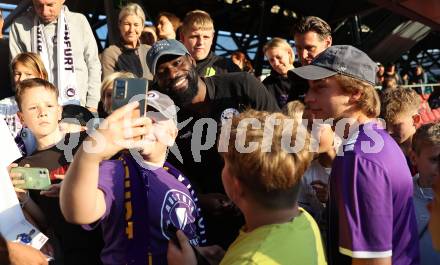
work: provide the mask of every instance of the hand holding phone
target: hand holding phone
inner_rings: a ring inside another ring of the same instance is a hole
[[[11,169],[11,173],[17,173],[21,174],[21,182],[16,182],[15,187],[20,189],[43,190],[47,189],[51,184],[48,168],[26,167],[15,167]]]
[[[140,116],[144,116],[146,112],[146,95],[148,91],[148,80],[141,78],[119,78],[114,81],[113,87],[112,100],[112,111],[127,104],[132,101],[139,101]]]

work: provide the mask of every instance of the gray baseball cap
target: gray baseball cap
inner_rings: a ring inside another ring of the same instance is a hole
[[[147,104],[148,106],[153,108],[159,112],[166,118],[172,120],[176,125],[177,123],[177,108],[172,99],[168,96],[164,94],[154,90],[152,90],[147,92]],[[148,112],[146,116],[149,116]]]
[[[304,66],[290,70],[292,71],[301,77],[308,80],[316,80],[325,78],[339,74],[345,75],[374,85],[376,76],[377,68],[376,63],[372,60],[362,51],[350,45],[336,45],[328,48],[316,57],[310,65]]]
[[[146,58],[147,64],[152,74],[155,75],[156,64],[160,57],[164,55],[177,55],[181,56],[189,53],[185,46],[181,42],[174,39],[164,39],[154,43],[148,52]]]

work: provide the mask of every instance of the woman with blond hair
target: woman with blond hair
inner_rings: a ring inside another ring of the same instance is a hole
[[[159,40],[166,39],[177,39],[178,35],[178,30],[182,23],[179,17],[178,18],[175,14],[168,12],[160,12],[157,17],[156,21],[156,25],[157,35]]]
[[[120,71],[124,71],[132,73],[137,77],[152,80],[153,77],[146,63],[145,58],[150,46],[145,44],[141,44],[140,39],[144,28],[145,20],[145,13],[139,5],[135,3],[129,3],[120,10],[119,15],[119,19],[120,41],[115,45],[111,45],[103,51],[101,58],[102,67],[103,67],[102,79],[112,73]]]
[[[293,64],[295,58],[293,50],[286,40],[279,38],[273,38],[264,46],[263,50],[272,68],[272,72],[268,77],[264,79],[263,83],[271,94],[274,96],[280,108],[281,108],[291,101],[300,99],[305,93],[307,84],[289,70],[295,69]]]
[[[43,63],[41,58],[38,54],[30,52],[25,52],[17,55],[11,62],[11,66],[13,73],[13,78],[15,85],[24,80],[31,78],[40,78],[48,80],[48,74]]]
[[[30,154],[36,147],[35,139],[28,129],[23,127],[22,123],[17,115],[18,109],[17,103],[14,96],[11,96],[0,100],[0,118],[5,120],[12,135],[15,139],[23,155]],[[26,53],[21,53],[14,57],[11,63],[12,76],[15,86],[24,80],[32,78],[41,78],[46,80],[48,79],[48,75],[41,58],[38,54],[30,52],[24,52]]]

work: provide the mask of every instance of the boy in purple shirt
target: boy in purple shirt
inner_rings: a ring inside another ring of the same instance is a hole
[[[330,179],[328,253],[329,264],[396,264],[400,265],[419,264],[419,257],[417,227],[412,199],[412,182],[411,175],[404,156],[399,147],[389,135],[375,120],[380,110],[380,100],[374,88],[376,65],[365,53],[351,46],[341,45],[330,47],[318,56],[310,65],[292,70],[302,77],[309,80],[309,90],[305,99],[306,105],[316,119],[322,119],[332,122],[336,135],[343,142],[339,146],[338,155],[333,164]]]
[[[103,123],[97,131],[86,139],[71,165],[72,169],[66,175],[61,194],[61,206],[66,219],[72,222],[85,225],[89,230],[101,222],[105,246],[101,254],[101,259],[105,265],[142,264],[167,264],[166,257],[168,242],[170,238],[169,227],[183,230],[193,246],[197,246],[205,243],[204,232],[204,223],[197,205],[197,200],[189,182],[175,169],[165,162],[167,148],[173,145],[177,133],[176,120],[176,109],[170,97],[155,91],[149,91],[147,97],[148,105],[159,112],[147,112],[147,117],[139,117],[136,103],[129,104],[113,112]],[[106,160],[127,147],[132,149],[117,156],[117,160]],[[136,151],[132,148],[137,148],[142,151]]]

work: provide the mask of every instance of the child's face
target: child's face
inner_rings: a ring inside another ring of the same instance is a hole
[[[57,97],[55,93],[43,87],[34,87],[27,90],[22,96],[21,109],[18,113],[21,120],[32,132],[37,138],[37,139],[52,134],[58,127],[58,123],[61,118],[62,110],[61,106],[59,106]]]
[[[397,143],[401,144],[405,142],[411,137],[413,136],[416,131],[416,123],[415,119],[417,114],[413,113],[402,113],[398,115],[397,116],[393,122],[387,124],[387,128],[390,135],[394,138]]]
[[[440,251],[440,173],[439,171],[434,179],[433,189],[434,193],[434,200],[428,204],[428,208],[430,212],[429,228],[432,238],[434,248],[438,251]]]
[[[421,147],[420,154],[413,154],[413,162],[415,166],[417,166],[419,173],[420,178],[424,180],[425,183],[432,185],[435,176],[439,174],[440,150],[440,145],[428,146],[430,145],[425,145]]]
[[[147,135],[145,135],[143,139],[145,142],[142,153],[144,155],[150,156],[151,158],[155,158],[162,157],[166,152],[168,147],[173,145],[177,134],[177,129],[175,123],[169,119],[165,119],[160,113],[156,112],[149,111],[146,116],[152,119],[152,126]]]
[[[27,79],[35,78],[39,77],[41,78],[40,74],[27,67],[21,63],[16,63],[13,70],[13,75],[15,84],[17,84]]]

